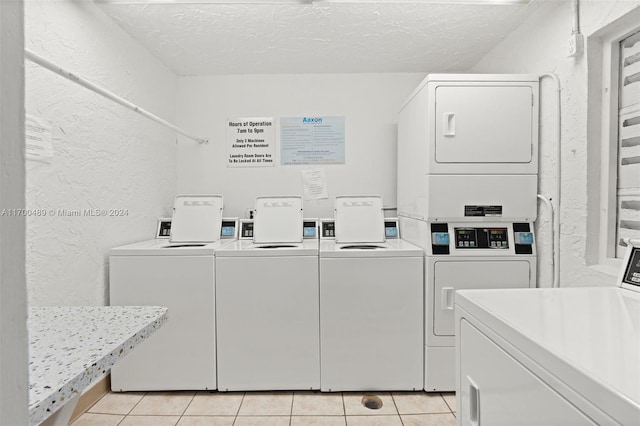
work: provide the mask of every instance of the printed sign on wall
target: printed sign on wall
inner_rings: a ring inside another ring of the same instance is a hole
[[[325,172],[324,169],[317,169],[302,170],[301,175],[303,186],[304,199],[307,200],[328,199],[328,194]]]
[[[345,164],[345,116],[336,117],[281,117],[280,125],[281,165],[288,165]]]
[[[275,165],[276,146],[275,145],[275,126],[273,117],[243,117],[239,118],[229,118],[227,125],[227,167],[267,167]]]
[[[52,128],[51,124],[46,120],[39,117],[28,115],[25,116],[25,156],[27,160],[32,160],[46,163],[50,163],[53,157]]]

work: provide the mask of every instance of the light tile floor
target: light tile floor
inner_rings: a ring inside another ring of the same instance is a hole
[[[152,392],[108,393],[71,425],[74,426],[286,426],[388,426],[455,426],[455,393],[399,392],[344,392],[340,393],[296,392]],[[363,395],[377,395],[383,402],[382,408],[375,410],[362,406]]]

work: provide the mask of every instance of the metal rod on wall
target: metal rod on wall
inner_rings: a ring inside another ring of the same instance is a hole
[[[25,58],[63,77],[88,89],[139,114],[153,121],[173,130],[178,133],[201,144],[207,144],[209,140],[196,137],[184,131],[178,127],[162,119],[140,107],[113,93],[73,73],[68,71],[35,53],[25,48]]]

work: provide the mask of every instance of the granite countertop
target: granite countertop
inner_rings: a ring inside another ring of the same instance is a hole
[[[102,306],[100,307],[33,307],[29,309],[29,315],[27,323],[29,336],[29,416],[31,425],[37,425],[108,372],[111,366],[164,324],[167,319],[167,308],[155,306]]]

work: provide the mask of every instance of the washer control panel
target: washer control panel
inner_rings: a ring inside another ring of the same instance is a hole
[[[253,219],[241,219],[240,222],[240,239],[253,239],[254,229],[254,224]]]
[[[632,248],[632,252],[629,257],[629,262],[623,277],[623,283],[624,283],[640,287],[640,248]]]
[[[303,224],[303,239],[318,239],[318,220],[314,219],[304,219]]]
[[[400,239],[399,220],[396,218],[385,218],[384,221],[385,239]],[[335,239],[335,219],[320,219],[320,239]]]
[[[303,239],[314,239],[318,238],[318,219],[303,219]],[[254,223],[253,219],[240,219],[240,239],[253,239],[254,231]],[[223,225],[224,227],[224,220]]]
[[[170,218],[159,218],[158,220],[156,234],[156,238],[162,239],[166,239],[170,238],[171,227],[172,219]]]
[[[455,244],[456,248],[461,249],[508,249],[509,247],[507,228],[478,228],[458,227],[454,228],[455,240]]]
[[[331,219],[323,219],[319,222],[321,223],[320,228],[320,239],[335,239],[335,220]]]
[[[400,238],[399,225],[397,218],[385,218],[384,222],[385,230],[385,239],[396,239]]]
[[[221,239],[238,239],[238,218],[223,218],[222,222],[221,231]]]
[[[238,239],[238,218],[223,218],[222,220],[221,231],[220,235],[221,239]],[[166,239],[170,238],[171,230],[172,218],[159,218],[158,221],[156,233],[156,238],[161,239]]]
[[[480,224],[468,224],[458,223],[454,224],[440,223],[431,223],[431,252],[435,255],[448,255],[460,250],[466,253],[481,253],[489,254],[488,250],[495,254],[508,255],[533,254],[534,248],[534,236],[531,223],[501,223],[497,222],[480,226]]]

